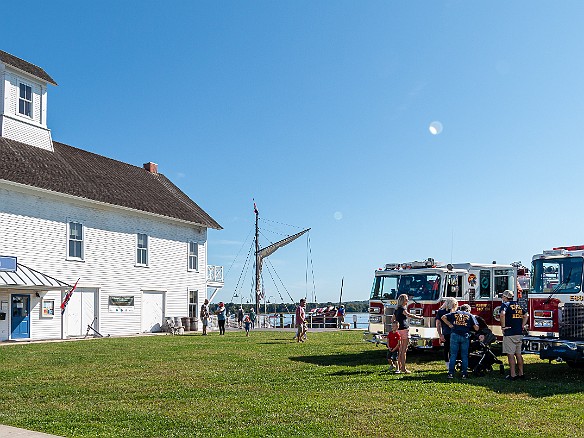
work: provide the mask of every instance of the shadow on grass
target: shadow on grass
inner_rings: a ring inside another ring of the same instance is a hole
[[[525,380],[508,381],[504,376],[509,372],[506,366],[506,373],[502,374],[496,369],[482,377],[476,377],[471,374],[468,379],[462,380],[458,374],[452,379],[447,379],[446,369],[443,373],[429,372],[424,372],[402,375],[396,378],[406,381],[430,383],[448,383],[481,386],[499,393],[525,393],[534,398],[539,398],[562,394],[584,393],[584,373],[570,368],[564,364],[550,364],[544,362],[533,364],[528,364],[525,369]]]
[[[289,359],[293,361],[308,363],[321,366],[353,366],[374,365],[386,363],[386,354],[385,350],[378,349],[355,353],[327,354],[319,355],[292,356]]]
[[[387,348],[376,348],[371,350],[355,353],[327,354],[317,355],[295,356],[290,357],[290,360],[295,361],[308,363],[321,366],[349,366],[378,365],[387,364],[386,356],[387,352]],[[423,364],[436,361],[441,357],[441,352],[428,350],[428,351],[409,352],[407,358],[408,363]]]

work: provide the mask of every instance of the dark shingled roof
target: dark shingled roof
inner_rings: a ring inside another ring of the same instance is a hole
[[[109,204],[120,206],[182,220],[213,229],[223,229],[220,225],[161,173],[153,174],[142,168],[108,158],[57,142],[53,142],[54,152],[0,137],[0,179]]]
[[[58,84],[41,68],[35,65],[21,59],[4,51],[0,50],[0,61],[4,62],[4,63],[30,74],[36,77],[44,80],[54,85]]]

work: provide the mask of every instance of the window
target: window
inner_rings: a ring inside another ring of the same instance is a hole
[[[189,313],[189,317],[198,317],[197,313],[198,295],[198,291],[196,290],[189,290],[189,300],[188,305]]]
[[[83,230],[83,224],[78,222],[70,221],[68,225],[68,257],[74,259],[78,259],[83,260],[84,256],[83,251],[83,243],[84,239]]]
[[[564,258],[544,259],[538,259],[533,262],[532,276],[533,292],[537,294],[577,294],[581,292],[582,288],[583,261],[582,257],[562,257]]]
[[[463,281],[463,276],[454,274],[448,274],[446,281],[447,281],[446,288],[446,296],[449,297],[461,298],[463,294],[463,287],[462,289]]]
[[[20,82],[19,87],[20,87],[19,92],[19,108],[18,113],[32,118],[32,90],[30,86]]]
[[[138,233],[137,236],[137,257],[136,261],[137,265],[148,266],[148,237],[146,234],[142,234]]]
[[[480,298],[490,298],[491,296],[491,281],[490,270],[481,270],[479,275],[480,277],[479,281],[480,285]]]
[[[198,244],[195,242],[189,242],[188,259],[188,270],[190,270],[194,271],[198,270]]]

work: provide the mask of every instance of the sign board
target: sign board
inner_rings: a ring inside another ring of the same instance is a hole
[[[108,301],[108,308],[109,312],[134,312],[134,296],[109,296]]]
[[[17,268],[17,259],[16,257],[6,256],[0,256],[0,271],[11,272],[16,272]]]

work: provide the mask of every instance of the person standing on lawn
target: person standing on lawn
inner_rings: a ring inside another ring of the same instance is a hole
[[[306,331],[306,324],[305,311],[306,301],[305,299],[301,299],[299,304],[296,309],[295,320],[296,325],[297,329],[297,333],[296,336],[297,342],[304,342],[304,338]]]
[[[205,299],[203,304],[201,306],[200,312],[200,316],[202,323],[203,331],[202,335],[207,335],[207,329],[210,315],[209,308],[209,300]]]
[[[249,336],[251,324],[251,320],[249,316],[250,315],[246,315],[243,321],[244,327],[245,327],[246,337]]]
[[[466,379],[468,376],[467,372],[468,366],[468,356],[470,332],[473,328],[477,332],[479,328],[473,316],[469,313],[458,309],[458,301],[455,300],[454,306],[451,313],[446,314],[441,317],[442,323],[451,329],[450,342],[450,352],[448,378],[452,379],[454,374],[457,357],[460,351],[462,379]]]
[[[215,313],[217,315],[220,334],[220,335],[224,335],[225,333],[226,313],[226,309],[223,302],[220,302],[218,308]]]
[[[399,324],[395,320],[392,324],[392,331],[388,333],[387,338],[387,349],[388,347],[387,358],[390,372],[397,369],[398,361],[398,357],[401,339],[398,329]]]
[[[455,298],[451,297],[447,297],[442,305],[437,312],[435,318],[437,331],[439,336],[440,342],[443,343],[443,354],[446,368],[449,369],[450,340],[451,330],[449,327],[442,323],[441,317],[451,312],[455,302],[456,302]]]
[[[507,355],[510,369],[510,373],[506,378],[510,380],[524,379],[524,364],[521,352],[522,348],[523,330],[528,320],[529,316],[523,309],[520,304],[513,300],[514,296],[513,292],[509,290],[505,290],[502,295],[502,304],[500,310],[500,321],[503,334],[503,345],[502,349],[503,353]]]
[[[408,318],[414,318],[423,320],[423,316],[416,315],[408,312],[407,307],[409,298],[407,294],[401,294],[398,298],[397,303],[397,307],[394,313],[392,320],[398,322],[398,330],[401,339],[398,358],[398,368],[396,371],[397,374],[402,373],[408,374],[412,372],[406,368],[406,357],[409,340],[409,327]]]

